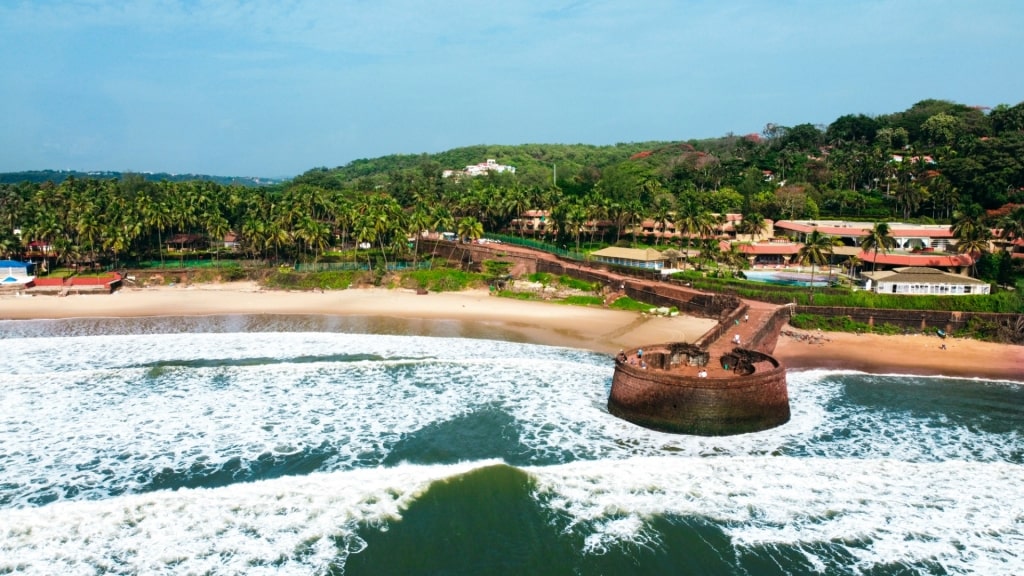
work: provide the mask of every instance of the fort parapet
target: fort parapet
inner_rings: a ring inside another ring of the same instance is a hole
[[[611,414],[637,424],[661,431],[712,436],[756,432],[786,423],[790,417],[785,367],[770,355],[740,348],[713,360],[705,351],[704,364],[698,355],[679,354],[679,343],[643,347],[642,356],[637,357],[638,350],[625,351],[617,360],[608,405]],[[727,365],[728,360],[737,361],[736,365]],[[700,376],[703,370],[708,376]]]

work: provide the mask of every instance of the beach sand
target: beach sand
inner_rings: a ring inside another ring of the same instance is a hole
[[[1024,381],[1024,347],[957,338],[942,339],[937,336],[921,335],[886,335],[803,331],[787,327],[780,336],[774,355],[790,369],[812,368],[847,369],[880,374],[891,373],[896,374],[939,375],[976,378]],[[785,333],[803,335],[806,339],[793,338]]]
[[[633,312],[494,297],[486,290],[417,294],[411,290],[375,288],[318,292],[261,290],[254,282],[238,282],[170,287],[125,288],[109,295],[9,296],[0,297],[0,319],[45,319],[95,317],[195,316],[221,314],[304,314],[377,317],[407,321],[387,324],[389,331],[406,330],[412,334],[496,338],[521,342],[586,349],[611,355],[621,349],[652,343],[695,340],[714,325],[713,320],[681,316],[671,317],[649,316]],[[442,320],[456,322],[454,329],[450,322],[441,330],[429,322]]]
[[[45,319],[90,317],[190,316],[224,314],[301,314],[355,316],[396,319],[391,333],[488,338],[585,349],[612,355],[620,349],[674,341],[693,341],[713,326],[713,320],[681,316],[667,318],[631,312],[493,297],[485,290],[419,295],[410,290],[374,288],[319,292],[267,291],[250,282],[169,286],[123,289],[110,295],[30,296],[0,296],[0,319]],[[876,373],[959,376],[1024,381],[1024,347],[932,336],[888,336],[826,332],[812,334],[789,328],[785,332],[807,336],[804,340],[781,334],[774,355],[791,369],[848,369]]]

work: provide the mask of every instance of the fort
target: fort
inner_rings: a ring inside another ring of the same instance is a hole
[[[608,406],[610,413],[639,425],[666,432],[711,436],[747,433],[768,429],[788,422],[790,414],[785,366],[771,355],[781,330],[790,317],[791,307],[732,299],[732,307],[720,311],[717,325],[694,343],[664,343],[621,352],[617,357]]]
[[[612,266],[569,262],[541,252],[506,245],[498,249],[488,246],[435,243],[429,249],[445,256],[481,261],[500,253],[502,259],[512,262],[515,273],[546,272],[558,275],[563,274],[603,285],[609,302],[620,294],[656,306],[674,306],[684,313],[717,320],[716,325],[693,343],[678,342],[654,343],[622,352],[617,356],[608,406],[610,414],[645,427],[666,432],[713,436],[747,433],[764,430],[789,422],[790,412],[785,366],[772,356],[781,330],[791,316],[793,307],[743,300],[732,295],[707,293],[683,286],[628,275]]]

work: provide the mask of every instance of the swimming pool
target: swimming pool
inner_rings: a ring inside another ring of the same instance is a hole
[[[815,274],[813,284],[811,281],[811,275],[807,273],[788,271],[745,271],[744,274],[748,280],[752,281],[778,285],[807,287],[811,286],[820,287],[824,287],[828,286],[828,278],[825,273]]]

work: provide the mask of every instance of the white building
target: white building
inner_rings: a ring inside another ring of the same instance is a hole
[[[967,276],[945,272],[937,269],[922,267],[899,267],[891,270],[872,272],[864,272],[860,275],[865,279],[864,289],[879,293],[917,295],[957,295],[990,294],[990,284]]]
[[[466,166],[464,170],[460,171],[452,170],[447,170],[443,171],[442,176],[447,178],[448,177],[464,175],[473,177],[483,175],[492,172],[496,172],[501,173],[506,172],[515,173],[516,168],[513,166],[498,164],[495,159],[487,159],[486,162]]]

